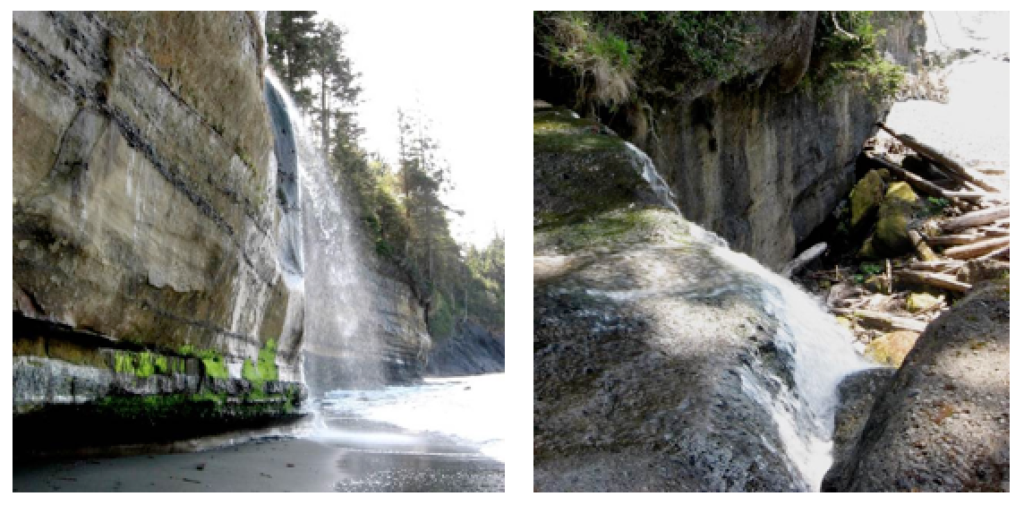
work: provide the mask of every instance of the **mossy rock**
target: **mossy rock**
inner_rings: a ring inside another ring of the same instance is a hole
[[[865,355],[880,364],[889,366],[898,367],[902,365],[904,359],[911,350],[916,342],[919,335],[917,332],[903,330],[892,332],[872,341],[865,349]]]
[[[895,257],[910,251],[913,246],[908,234],[911,222],[924,206],[916,194],[906,182],[896,182],[890,186],[879,208],[878,219],[872,243],[875,252],[886,257]]]
[[[860,259],[876,259],[878,256],[874,248],[874,235],[870,235],[865,241],[857,252],[856,257]]]
[[[596,215],[586,220],[569,224],[540,227],[535,230],[535,252],[550,251],[554,250],[561,254],[569,254],[584,250],[606,249],[611,250],[620,250],[635,244],[683,245],[689,240],[689,225],[675,212],[659,207],[637,208],[625,207]]]
[[[553,111],[534,114],[534,227],[568,224],[611,210],[637,203],[658,203],[657,197],[641,176],[636,156],[622,140],[596,121],[575,118],[564,112]]]
[[[932,306],[936,304],[939,300],[937,297],[927,293],[912,293],[907,297],[906,307],[909,312],[914,313]]]
[[[878,170],[873,170],[863,177],[856,185],[851,192],[850,196],[851,204],[851,224],[855,228],[859,225],[864,218],[872,216],[882,202],[885,195],[885,183],[881,175]]]
[[[865,280],[864,285],[867,288],[871,291],[877,293],[888,294],[888,287],[886,282],[881,276],[877,275],[872,275]]]

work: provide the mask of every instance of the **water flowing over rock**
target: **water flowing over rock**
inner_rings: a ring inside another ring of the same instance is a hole
[[[293,269],[300,272],[304,301],[300,325],[303,335],[304,371],[307,384],[317,395],[335,388],[372,387],[417,379],[422,375],[430,342],[422,306],[396,268],[379,259],[364,236],[343,185],[325,162],[299,112],[276,79],[268,78],[268,102],[271,107],[279,162],[279,199],[286,210],[284,222],[294,215],[295,223],[281,228],[282,244],[295,243],[291,248],[281,249],[285,259],[294,258]]]
[[[846,373],[866,367],[850,346],[850,335],[807,294],[747,256],[730,250],[722,239],[683,219],[665,200],[667,192],[656,177],[644,176],[652,164],[646,155],[622,141],[595,134],[600,128],[584,128],[580,120],[564,118],[559,128],[550,112],[535,115],[535,199],[536,210],[547,212],[545,221],[535,228],[535,415],[535,485],[542,490],[630,491],[815,490],[829,465],[837,384]],[[579,213],[571,194],[562,193],[563,174],[581,169],[601,173],[605,178],[587,187],[587,214]],[[631,187],[636,197],[618,190]]]

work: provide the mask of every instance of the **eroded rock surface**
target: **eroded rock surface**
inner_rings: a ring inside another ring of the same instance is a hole
[[[971,294],[930,324],[921,336],[894,378],[876,402],[854,447],[836,462],[825,478],[822,488],[828,491],[1009,491],[1009,365],[1009,281],[996,281],[976,287]]]
[[[575,214],[572,199],[535,230],[534,346],[534,472],[536,489],[543,491],[758,491],[803,489],[798,472],[783,455],[771,414],[745,391],[756,370],[768,368],[785,378],[789,354],[772,343],[775,321],[764,313],[754,281],[716,256],[708,239],[693,236],[700,232],[673,211],[652,203],[659,200],[637,172],[640,166],[625,162],[626,145],[595,130],[574,132],[575,138],[537,139],[553,133],[535,130],[534,181],[549,186],[535,190],[535,196],[558,192],[562,172],[573,173],[585,165],[604,174],[585,189],[601,203],[589,202],[588,215]],[[534,204],[551,209],[544,198]]]

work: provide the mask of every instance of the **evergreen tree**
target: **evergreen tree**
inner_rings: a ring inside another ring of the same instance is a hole
[[[315,66],[316,52],[315,46],[317,25],[314,19],[316,11],[281,11],[267,13],[266,32],[270,63],[287,88],[298,106],[305,110],[311,108],[312,96],[308,89],[301,87],[303,80],[310,76]]]
[[[345,137],[345,144],[354,144],[361,131],[355,123],[354,112],[345,112],[357,105],[361,89],[355,82],[359,74],[353,71],[351,61],[344,51],[344,37],[348,32],[330,21],[326,21],[318,25],[315,38],[314,53],[315,72],[319,81],[319,90],[316,94],[321,104],[315,115],[321,134],[321,145],[326,158],[331,148],[331,123],[334,122],[337,135]]]

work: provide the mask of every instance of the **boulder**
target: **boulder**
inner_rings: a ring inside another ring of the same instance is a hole
[[[904,360],[905,356],[909,353],[917,339],[919,334],[917,332],[906,330],[891,332],[871,341],[866,347],[865,351],[865,355],[881,365],[896,367],[900,366]]]
[[[939,298],[929,293],[912,293],[907,296],[906,307],[909,312],[914,313],[934,306],[939,302]]]
[[[880,205],[885,195],[885,183],[877,170],[874,170],[867,173],[857,184],[851,192],[850,196],[851,204],[851,225],[856,229],[865,218],[872,218]]]
[[[846,460],[854,448],[876,400],[891,382],[896,370],[892,368],[883,367],[868,369],[850,374],[841,382],[838,388],[839,399],[835,415],[833,441],[833,460]]]
[[[875,252],[888,257],[900,255],[911,250],[913,245],[908,234],[910,225],[916,214],[923,209],[923,204],[910,186],[904,182],[894,182],[889,188],[879,208],[875,232],[872,241],[872,245]]]
[[[1010,320],[1009,281],[988,282],[976,287],[962,300],[928,326],[904,361],[892,382],[876,402],[854,449],[837,460],[824,479],[822,489],[828,491],[1009,491],[1009,454]]]

